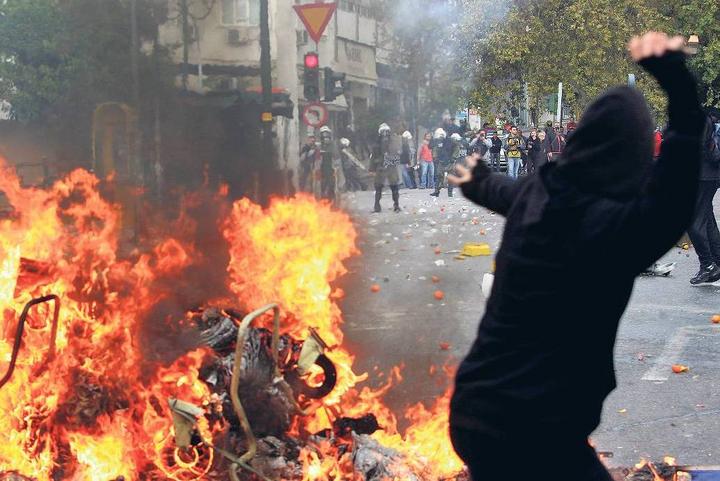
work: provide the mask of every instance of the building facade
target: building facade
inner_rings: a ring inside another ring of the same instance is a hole
[[[303,60],[306,53],[315,51],[319,53],[321,69],[329,66],[336,72],[346,74],[346,93],[327,105],[330,114],[329,125],[338,137],[352,134],[356,118],[363,116],[380,101],[396,101],[390,93],[403,89],[378,73],[389,72],[387,42],[383,42],[383,28],[371,6],[371,0],[338,0],[336,12],[317,45],[309,36],[292,6],[316,2],[313,0],[269,0],[273,87],[287,92],[295,107],[293,118],[276,117],[274,126],[280,168],[297,169],[299,143],[309,133],[314,133],[314,129],[306,127],[301,120],[301,111],[307,103],[303,96]],[[178,84],[193,92],[205,95],[219,91],[235,91],[244,92],[260,89],[260,0],[218,0],[214,2],[199,0],[169,0],[169,19],[160,29],[160,42],[173,48],[174,60],[179,67]]]

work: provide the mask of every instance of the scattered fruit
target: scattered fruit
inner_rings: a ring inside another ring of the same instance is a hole
[[[434,253],[437,255],[441,254],[442,252],[440,248],[438,247],[437,246],[434,250]]]
[[[711,320],[713,324],[720,324],[720,314],[716,315],[714,315]]]
[[[682,249],[685,250],[689,250],[690,247],[689,244],[685,243],[682,245]]]
[[[371,289],[372,292],[375,293],[379,292],[381,289],[380,285],[376,284],[373,284],[370,289]]]
[[[672,366],[672,371],[677,374],[682,373],[688,372],[689,371],[689,367],[683,365],[677,364],[676,364]]]
[[[439,300],[443,300],[445,296],[444,292],[440,290],[436,290],[434,293],[434,295],[435,299]]]
[[[432,276],[431,281],[432,279],[432,282],[436,284],[440,282],[440,278],[437,276]]]
[[[446,342],[441,342],[440,345],[440,349],[444,351],[446,351],[450,349],[450,344]]]
[[[481,229],[480,231],[480,235],[483,236],[487,235],[486,234],[486,233],[485,229]]]

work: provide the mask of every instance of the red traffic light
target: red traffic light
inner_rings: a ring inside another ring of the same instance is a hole
[[[305,68],[310,69],[317,69],[319,66],[319,57],[317,53],[307,53],[304,58],[304,62]]]

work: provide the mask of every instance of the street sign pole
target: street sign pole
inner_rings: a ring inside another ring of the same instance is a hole
[[[558,86],[558,94],[557,113],[557,117],[560,123],[560,127],[562,127],[562,112],[563,90],[563,85],[561,81]]]

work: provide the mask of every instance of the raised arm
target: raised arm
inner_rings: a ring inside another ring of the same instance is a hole
[[[681,51],[685,41],[680,37],[669,39],[662,34],[654,33],[632,41],[629,49],[634,60],[655,77],[667,95],[669,123],[661,149],[661,154],[652,171],[647,192],[628,205],[620,219],[621,236],[631,247],[624,252],[628,267],[641,271],[668,251],[686,230],[692,221],[699,182],[703,130],[705,126],[705,117],[699,104],[696,83],[685,63],[685,54]]]
[[[449,175],[448,180],[454,184],[460,186],[465,197],[477,204],[487,208],[504,216],[507,214],[514,200],[519,187],[518,181],[499,173],[493,173],[487,165],[481,161],[479,154],[475,153],[466,159],[467,167],[460,165],[456,167],[459,175]]]

